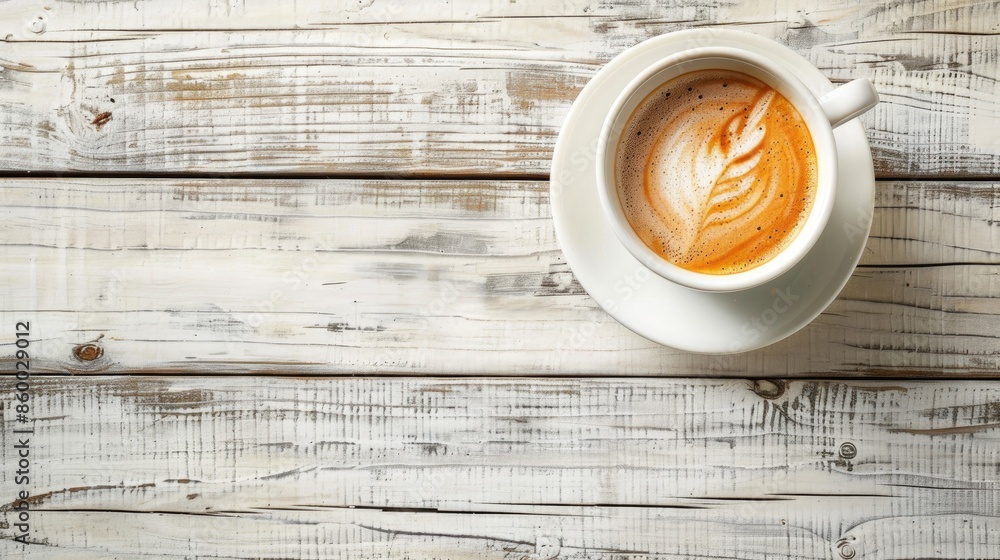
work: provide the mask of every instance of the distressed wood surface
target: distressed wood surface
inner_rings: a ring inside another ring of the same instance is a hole
[[[615,559],[668,558],[894,559],[1000,557],[1000,383],[998,197],[1000,193],[1000,2],[714,2],[439,0],[420,1],[0,0],[0,325],[0,394],[12,395],[14,323],[32,322],[31,547],[15,543],[15,400],[0,400],[0,559],[265,558]],[[875,81],[884,102],[863,118],[879,175],[873,230],[861,266],[836,302],[808,328],[776,346],[736,356],[704,357],[662,348],[619,326],[586,295],[562,258],[551,221],[546,178],[555,138],[572,101],[606,61],[644,39],[675,30],[720,26],[748,30],[786,43],[838,83],[862,75]],[[823,376],[909,379],[814,380]],[[68,178],[10,178],[39,172]]]
[[[550,218],[546,182],[490,181],[8,179],[0,181],[0,260],[8,264],[0,271],[0,324],[30,320],[36,341],[34,368],[48,372],[351,373],[527,374],[810,375],[911,375],[992,376],[1000,366],[1000,339],[994,336],[1000,317],[996,209],[1000,183],[879,183],[872,236],[860,267],[837,301],[809,327],[777,345],[742,355],[709,357],[670,350],[635,335],[604,314],[578,284],[561,255]],[[10,329],[0,339],[10,345],[14,335]]]
[[[667,31],[723,25],[751,31],[788,44],[837,82],[863,76],[873,79],[884,101],[864,119],[873,148],[877,173],[883,177],[986,177],[1000,175],[1000,80],[1000,3],[945,0],[918,2],[745,3],[566,0],[542,2],[474,1],[387,2],[382,0],[201,2],[136,1],[84,2],[2,2],[0,20],[0,166],[9,170],[64,172],[70,170],[119,174],[162,172],[205,173],[468,174],[547,175],[556,134],[572,101],[601,65],[630,46]]]
[[[511,380],[123,377],[35,378],[31,513],[39,546],[26,548],[23,558],[161,558],[793,558],[1000,558],[1000,383],[760,381],[620,379]],[[22,552],[9,540],[12,511],[4,506],[0,550],[5,557]],[[12,420],[5,411],[0,439],[6,463],[10,461]],[[1,469],[2,489],[11,489],[11,472]]]

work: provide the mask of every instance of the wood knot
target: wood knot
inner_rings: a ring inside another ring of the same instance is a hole
[[[104,352],[103,348],[99,345],[91,343],[80,345],[74,348],[73,353],[74,357],[78,360],[88,362],[96,360],[103,356]]]
[[[95,126],[96,130],[100,131],[104,125],[108,123],[112,118],[112,112],[107,111],[96,115],[91,124]]]
[[[752,391],[759,396],[765,399],[775,399],[781,397],[784,393],[786,389],[786,382],[783,380],[772,380],[761,379],[757,380],[752,380]]]

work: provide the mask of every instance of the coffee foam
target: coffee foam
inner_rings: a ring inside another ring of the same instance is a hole
[[[677,266],[702,273],[729,274],[751,269],[769,261],[789,244],[804,223],[815,198],[817,169],[814,145],[806,124],[793,105],[772,87],[748,75],[732,71],[707,70],[689,73],[674,79],[647,96],[628,119],[616,156],[615,174],[619,197],[631,226],[648,247]]]

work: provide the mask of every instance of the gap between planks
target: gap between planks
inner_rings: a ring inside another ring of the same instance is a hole
[[[373,373],[369,372],[354,374],[332,372],[328,374],[317,374],[274,372],[214,372],[211,378],[262,378],[335,381],[354,380],[431,381],[435,380],[448,381],[502,381],[517,382],[532,381],[585,380],[590,382],[613,381],[651,381],[668,380],[674,382],[725,382],[744,381],[750,384],[763,383],[774,386],[760,388],[761,393],[779,395],[789,383],[819,383],[840,382],[857,384],[867,380],[883,384],[898,382],[966,382],[979,383],[1000,380],[996,372],[985,372],[971,373],[961,376],[940,375],[931,370],[913,372],[909,375],[883,375],[863,377],[836,374],[824,375],[820,374],[807,377],[765,377],[752,375],[740,376],[697,376],[665,373],[660,375],[628,375],[577,373],[530,373],[515,375],[508,374],[450,373],[445,372],[423,375],[410,372],[396,373]],[[52,373],[48,372],[32,373],[33,377],[54,380],[76,378],[175,378],[179,379],[206,378],[203,372],[179,370],[151,369],[150,370],[106,371]],[[13,361],[8,359],[0,359],[0,364]],[[1,372],[5,376],[11,372]]]
[[[119,173],[76,171],[59,172],[45,171],[25,171],[0,169],[0,180],[7,179],[33,178],[42,179],[114,179],[118,180],[141,179],[216,180],[337,180],[341,181],[360,180],[439,181],[484,181],[511,182],[524,181],[547,182],[551,179],[550,174],[515,173],[421,173],[417,172],[401,173],[392,172],[382,173],[350,173],[346,174],[301,172],[253,173],[234,172],[230,173],[176,172],[146,172],[142,173],[128,172]],[[915,175],[905,176],[875,176],[875,182],[921,182],[925,183],[940,182],[957,182],[984,183],[1000,181],[1000,175],[992,176],[954,174],[923,177]]]

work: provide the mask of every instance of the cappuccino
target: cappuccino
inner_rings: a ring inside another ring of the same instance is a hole
[[[818,179],[816,151],[808,127],[796,108],[774,88],[744,73],[725,70],[703,70],[682,75],[661,86],[642,101],[630,116],[620,137],[615,158],[615,178],[618,195],[629,224],[646,245],[670,263],[695,272],[720,275],[737,273],[765,264],[789,245],[806,221],[815,199]]]

